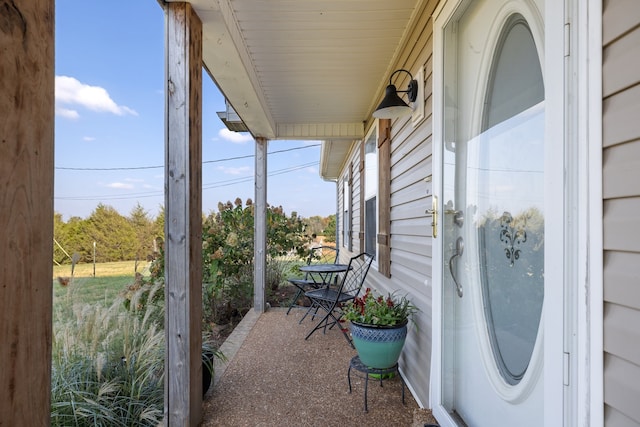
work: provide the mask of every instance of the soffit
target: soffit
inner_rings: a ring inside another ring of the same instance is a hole
[[[322,149],[321,175],[327,179],[336,177],[336,169],[341,166],[352,142],[364,137],[364,124],[381,98],[396,58],[421,0],[194,0],[191,4],[203,23],[203,59],[208,73],[255,137],[274,139],[305,139],[326,141]]]

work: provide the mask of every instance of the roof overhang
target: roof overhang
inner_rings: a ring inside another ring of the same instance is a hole
[[[336,179],[353,142],[364,139],[365,125],[381,98],[400,51],[424,0],[298,0],[191,0],[191,4],[203,23],[203,60],[205,69],[252,135],[269,139],[308,140],[323,140],[320,174],[324,179]]]

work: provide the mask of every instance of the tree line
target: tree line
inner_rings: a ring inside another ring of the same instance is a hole
[[[158,252],[158,245],[164,238],[164,225],[165,219],[164,208],[161,207],[159,214],[154,218],[138,203],[127,216],[123,216],[113,207],[100,203],[87,218],[71,217],[66,223],[60,213],[54,213],[54,228],[53,259],[55,264],[71,264],[73,256],[77,258],[77,262],[93,262],[94,258],[96,262],[107,262],[133,260],[145,261]],[[335,214],[328,217],[315,216],[303,219],[307,235],[324,235],[326,241],[335,241]]]
[[[74,254],[78,254],[80,262],[90,262],[94,260],[94,241],[95,243],[95,262],[101,262],[135,260],[145,260],[157,250],[157,239],[164,236],[164,210],[161,210],[158,216],[153,219],[139,203],[134,207],[128,216],[123,216],[113,207],[100,203],[87,218],[73,217],[65,222],[60,213],[54,213],[54,229],[53,258],[55,263],[62,264],[69,264]]]

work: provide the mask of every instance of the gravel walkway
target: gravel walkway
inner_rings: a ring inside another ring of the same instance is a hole
[[[218,364],[214,384],[207,394],[203,406],[203,426],[370,426],[402,426],[421,427],[426,423],[436,423],[429,411],[420,409],[406,387],[405,406],[401,401],[401,384],[399,378],[385,380],[382,388],[376,380],[369,379],[368,402],[369,412],[364,414],[364,379],[352,371],[352,394],[348,393],[347,372],[350,360],[356,353],[348,344],[338,329],[329,330],[325,335],[319,330],[305,342],[304,337],[313,324],[308,318],[300,325],[301,311],[295,309],[287,316],[283,309],[272,309],[261,315],[253,312],[249,313],[221,348],[230,360],[225,364]]]

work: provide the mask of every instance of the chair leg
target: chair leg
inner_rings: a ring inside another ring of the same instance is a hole
[[[326,310],[327,310],[327,314],[323,318],[308,334],[305,338],[306,341],[316,330],[320,329],[324,329],[323,333],[326,333],[326,329],[328,325],[330,316],[333,320],[330,329],[336,324],[340,324],[340,318],[343,316],[337,317],[334,315],[333,311],[325,307],[321,307]],[[340,326],[341,331],[346,340],[351,347],[355,349],[353,342],[350,338],[348,334],[348,329],[343,328]],[[317,306],[320,307],[320,305]]]
[[[287,316],[291,310],[296,303],[298,299],[302,293],[302,289],[298,288],[298,293],[297,291],[296,295],[292,301],[286,313]]]
[[[300,319],[299,324],[301,324],[304,319],[309,315],[314,308],[315,308],[315,310],[314,315],[313,313],[311,317],[313,321],[317,315],[318,309],[319,307],[312,301],[311,300],[311,304],[307,310],[302,318]]]
[[[305,338],[305,340],[309,340],[307,339],[317,330],[323,328],[323,323],[325,323],[326,322],[328,317],[329,317],[329,313],[327,313],[319,323],[309,332]]]

